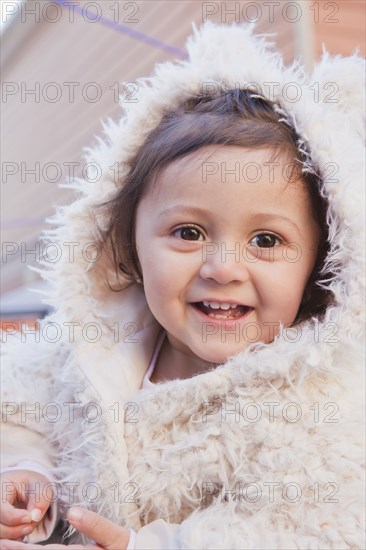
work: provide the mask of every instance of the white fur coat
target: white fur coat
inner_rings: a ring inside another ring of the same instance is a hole
[[[210,22],[195,31],[187,44],[189,59],[157,66],[153,77],[139,81],[139,102],[125,104],[121,121],[105,124],[106,139],[88,153],[88,161],[100,164],[104,177],[96,183],[78,181],[74,186],[78,196],[72,205],[59,209],[45,238],[60,245],[63,252],[58,264],[43,263],[42,275],[53,287],[47,300],[56,311],[42,322],[39,339],[33,335],[5,337],[3,388],[4,466],[29,458],[50,468],[63,487],[56,496],[62,510],[75,501],[137,531],[137,548],[222,549],[358,549],[366,547],[364,532],[364,435],[365,403],[363,350],[364,234],[364,63],[357,55],[348,58],[324,56],[309,78],[298,63],[285,68],[279,55],[247,25],[216,25]],[[310,147],[311,162],[318,164],[324,180],[324,191],[330,202],[328,218],[331,247],[326,265],[335,273],[329,285],[336,303],[328,309],[323,321],[304,322],[299,329],[283,329],[272,344],[252,346],[214,370],[187,380],[177,380],[139,391],[160,328],[151,315],[141,289],[132,283],[120,293],[112,293],[104,283],[107,272],[113,287],[114,272],[97,245],[95,204],[112,196],[116,188],[115,161],[122,167],[160,120],[164,112],[200,91],[203,82],[217,90],[256,85],[264,95],[279,102],[284,112]],[[289,89],[289,83],[296,83],[297,102]],[[329,102],[329,82],[336,93]],[[36,414],[24,414],[32,406]],[[72,262],[70,243],[74,243]]]

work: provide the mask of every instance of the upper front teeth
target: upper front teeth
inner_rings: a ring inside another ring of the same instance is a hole
[[[236,308],[237,306],[237,304],[220,303],[216,302],[211,302],[203,301],[204,306],[209,307],[213,309],[220,309],[227,310],[231,308]]]

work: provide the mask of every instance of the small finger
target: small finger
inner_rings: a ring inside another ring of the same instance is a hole
[[[1,524],[0,525],[0,539],[21,539],[25,536],[31,534],[34,528],[32,525],[20,525],[11,527]]]
[[[4,502],[1,507],[1,521],[3,525],[10,526],[17,526],[20,524],[26,524],[32,522],[32,518],[30,512],[24,509],[20,509],[16,508],[7,502]]]

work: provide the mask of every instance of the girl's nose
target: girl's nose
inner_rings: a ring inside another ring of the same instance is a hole
[[[202,263],[200,270],[200,276],[204,279],[212,279],[222,284],[227,284],[234,281],[245,282],[250,278],[250,274],[247,263],[241,252],[240,243],[233,243],[229,245],[225,242],[220,244],[216,243],[210,243],[203,252]]]

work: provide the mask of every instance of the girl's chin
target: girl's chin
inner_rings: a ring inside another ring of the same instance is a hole
[[[241,352],[249,346],[249,343],[244,343],[231,345],[227,343],[218,343],[217,345],[211,344],[209,353],[205,350],[199,349],[194,350],[194,355],[212,367],[212,365],[216,366],[224,364],[230,359],[228,358],[235,356]]]
[[[201,363],[200,367],[203,371],[212,369],[214,367],[225,364],[229,358],[238,354],[246,348],[250,344],[247,342],[235,343],[235,337],[233,337],[234,342],[224,342],[218,341],[214,342],[207,338],[207,342],[187,341],[184,345],[169,334],[168,339],[172,348],[186,355],[189,362],[189,357],[191,357],[194,363]]]

